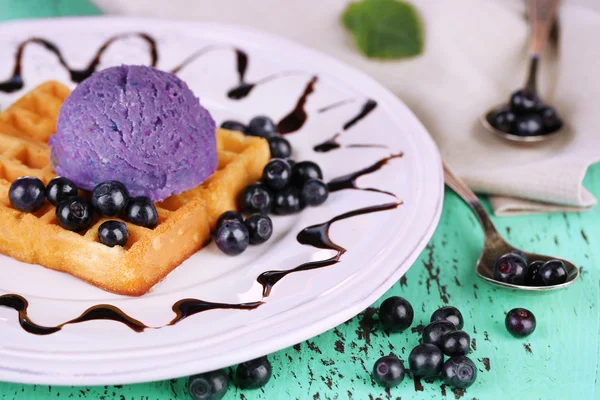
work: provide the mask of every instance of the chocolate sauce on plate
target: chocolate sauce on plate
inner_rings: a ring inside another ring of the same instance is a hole
[[[337,140],[341,134],[337,132],[333,137],[324,142],[313,147],[314,152],[323,152],[321,153],[332,151],[343,146]],[[350,148],[388,148],[388,146],[381,144],[348,144],[343,147]]]
[[[339,221],[361,215],[389,210],[397,208],[401,203],[388,203],[384,204],[366,207],[350,211],[335,217],[324,223],[311,226],[304,229],[298,234],[297,239],[300,244],[309,245],[315,248],[333,250],[337,252],[334,256],[325,260],[308,262],[289,270],[277,270],[267,271],[261,274],[256,280],[263,286],[263,296],[268,297],[273,287],[282,279],[286,276],[292,273],[322,268],[330,266],[339,262],[346,250],[332,241],[329,234],[329,230],[334,223]]]
[[[282,134],[288,134],[299,130],[307,120],[308,116],[305,110],[305,106],[307,99],[314,91],[314,86],[318,80],[318,76],[313,76],[309,81],[297,102],[294,109],[279,121],[277,125],[277,131]]]
[[[114,36],[110,38],[101,45],[92,59],[84,69],[75,69],[68,65],[59,48],[53,43],[45,39],[36,37],[25,40],[18,47],[15,56],[15,61],[12,76],[7,80],[0,83],[0,92],[10,93],[21,89],[24,85],[22,74],[22,62],[24,51],[29,44],[37,44],[42,46],[51,53],[55,54],[60,64],[69,72],[71,80],[75,83],[81,82],[95,72],[105,51],[116,41],[131,37],[138,37],[144,40],[148,45],[151,61],[151,66],[156,66],[158,59],[158,54],[156,42],[151,36],[143,33],[126,33]]]

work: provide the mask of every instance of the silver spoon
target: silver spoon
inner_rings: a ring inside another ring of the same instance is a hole
[[[537,94],[537,73],[540,62],[541,56],[548,40],[551,27],[555,20],[555,14],[559,0],[529,0],[529,5],[528,12],[531,29],[531,33],[529,47],[529,55],[530,59],[529,72],[526,80],[525,89]],[[560,129],[550,133],[541,134],[533,136],[520,136],[505,132],[494,127],[490,122],[497,112],[505,108],[507,104],[503,104],[493,107],[480,117],[481,122],[487,130],[505,139],[518,142],[540,142],[551,138],[561,131]]]
[[[484,230],[484,246],[476,265],[476,272],[478,276],[488,282],[500,286],[515,289],[531,291],[543,291],[554,290],[567,287],[575,282],[579,275],[579,269],[571,262],[560,258],[524,252],[528,260],[532,261],[539,260],[545,262],[551,260],[559,260],[563,262],[567,270],[568,275],[566,283],[550,286],[524,286],[501,282],[494,279],[493,274],[493,268],[497,259],[503,255],[509,253],[518,249],[506,242],[497,231],[479,199],[468,187],[464,182],[453,173],[445,163],[443,163],[445,183],[459,195],[475,213],[479,220]]]

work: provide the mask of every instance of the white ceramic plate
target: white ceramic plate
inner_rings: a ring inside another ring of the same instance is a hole
[[[434,232],[442,208],[443,182],[439,152],[423,126],[400,100],[367,76],[327,56],[279,38],[234,26],[186,22],[109,18],[82,18],[10,23],[0,25],[0,82],[13,74],[15,50],[22,41],[34,36],[47,39],[58,45],[66,63],[76,70],[87,66],[101,44],[114,35],[129,32],[144,32],[156,39],[159,69],[171,70],[192,53],[209,45],[217,46],[179,72],[219,123],[229,117],[246,122],[257,114],[267,114],[277,121],[292,111],[313,75],[319,77],[304,106],[308,119],[299,130],[286,136],[293,144],[296,160],[314,160],[321,165],[327,181],[371,165],[389,155],[402,152],[405,156],[391,160],[379,170],[358,178],[356,185],[394,193],[398,199],[382,193],[350,189],[333,192],[326,204],[289,217],[274,217],[275,235],[266,245],[252,247],[240,257],[223,256],[213,245],[201,250],[140,299],[109,294],[72,277],[0,255],[0,295],[12,293],[24,296],[29,302],[29,317],[40,325],[53,326],[74,318],[90,307],[102,303],[112,304],[148,326],[161,327],[173,319],[172,304],[183,298],[196,298],[212,302],[237,303],[261,301],[262,287],[255,279],[267,270],[288,270],[306,262],[331,258],[336,252],[299,244],[295,238],[302,229],[356,209],[401,201],[396,209],[357,216],[333,223],[330,234],[333,241],[348,250],[337,264],[324,268],[290,274],[277,283],[263,305],[254,310],[213,310],[197,314],[173,326],[136,333],[123,324],[111,321],[93,321],[65,326],[61,331],[41,337],[22,330],[15,310],[0,306],[0,381],[66,385],[134,383],[183,376],[227,366],[282,349],[333,328],[370,305],[407,271]],[[5,108],[28,89],[51,78],[75,86],[55,55],[35,43],[26,47],[22,61],[23,90],[8,94],[0,91],[0,105]],[[103,53],[99,68],[125,63],[149,64],[148,44],[137,36],[117,40]],[[234,101],[225,94],[239,83],[234,47],[241,49],[249,55],[245,82],[257,82],[270,75],[289,72],[256,86],[245,98]],[[378,107],[345,131],[342,126],[358,114],[368,98],[376,101]],[[341,148],[327,152],[315,152],[312,147],[339,132]],[[323,113],[319,109],[342,100],[349,101]],[[381,147],[347,147],[354,144],[375,144]]]

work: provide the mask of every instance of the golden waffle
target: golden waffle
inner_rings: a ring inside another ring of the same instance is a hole
[[[236,209],[236,196],[247,185],[258,180],[269,157],[269,148],[266,140],[221,129],[217,129],[218,169],[206,182],[190,191],[171,197],[156,205],[160,224],[152,230],[125,222],[131,235],[125,247],[108,247],[98,242],[98,227],[107,219],[96,219],[87,231],[78,233],[67,231],[58,225],[53,205],[46,203],[37,213],[23,213],[11,207],[8,192],[12,181],[21,176],[27,175],[37,177],[47,184],[55,175],[50,166],[47,142],[50,135],[54,133],[59,110],[70,89],[52,80],[37,87],[0,114],[0,253],[28,263],[37,264],[73,275],[105,290],[119,294],[137,296],[144,294],[176,267],[207,243],[218,218],[223,212]]]

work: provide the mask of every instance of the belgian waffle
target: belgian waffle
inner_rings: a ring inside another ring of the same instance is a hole
[[[47,202],[39,211],[29,214],[18,211],[11,206],[8,193],[12,180],[25,175],[39,177],[46,185],[55,175],[50,166],[48,140],[49,136],[54,133],[59,110],[70,89],[57,82],[49,81],[34,89],[0,114],[0,222],[0,252],[21,261],[68,273],[102,289],[119,294],[135,296],[143,295],[170,272],[207,243],[218,218],[223,212],[236,209],[236,197],[244,187],[258,179],[269,158],[269,148],[266,140],[221,129],[217,130],[218,167],[216,172],[200,186],[156,204],[160,224],[152,230],[125,222],[131,235],[126,246],[110,248],[98,242],[98,228],[105,219],[96,219],[88,230],[77,233],[66,230],[59,226],[55,214],[55,208]]]

